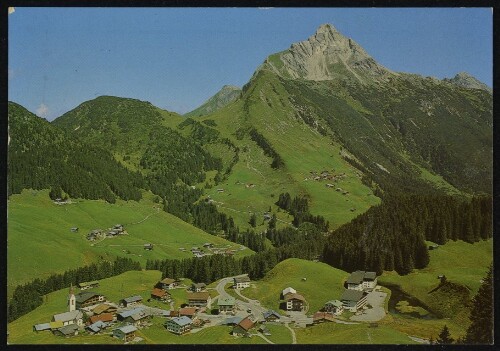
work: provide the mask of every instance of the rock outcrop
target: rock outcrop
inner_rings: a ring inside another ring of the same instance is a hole
[[[454,77],[450,79],[446,78],[442,81],[458,86],[471,89],[479,89],[487,91],[492,93],[492,88],[491,88],[474,77],[466,72],[460,72]]]

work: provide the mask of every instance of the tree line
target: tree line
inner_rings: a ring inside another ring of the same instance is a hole
[[[387,195],[381,205],[373,207],[363,214],[334,231],[329,237],[324,249],[323,257],[326,263],[347,271],[362,270],[373,270],[380,273],[384,270],[390,271],[394,270],[401,274],[409,274],[414,267],[418,269],[426,267],[429,261],[428,246],[424,240],[429,240],[443,245],[448,240],[463,240],[467,242],[473,242],[490,238],[492,234],[492,208],[491,197],[479,197],[468,200],[461,198],[449,196],[429,196],[417,195],[397,196]]]
[[[280,155],[276,151],[271,145],[267,139],[254,128],[249,130],[249,134],[252,140],[257,143],[258,146],[263,150],[265,155],[272,158],[271,167],[275,169],[284,167],[284,162]]]
[[[292,199],[289,193],[280,193],[278,200],[275,204],[282,209],[286,211],[291,214],[294,218],[292,223],[295,227],[299,227],[303,223],[313,223],[324,232],[328,231],[329,226],[329,222],[325,220],[325,218],[321,216],[315,216],[310,213],[309,208],[308,199],[305,197],[296,196]]]
[[[31,311],[43,303],[43,296],[51,292],[59,290],[82,282],[102,279],[118,275],[127,271],[134,270],[141,270],[140,264],[128,258],[117,257],[114,262],[104,261],[75,269],[69,270],[61,274],[54,274],[45,279],[37,278],[28,283],[17,286],[13,292],[13,296],[8,305],[8,323]]]

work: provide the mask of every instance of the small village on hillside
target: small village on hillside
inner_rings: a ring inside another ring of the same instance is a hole
[[[88,335],[105,334],[129,344],[143,341],[136,333],[140,329],[151,327],[153,317],[159,317],[164,319],[163,325],[166,333],[181,335],[197,332],[203,328],[219,325],[225,325],[231,327],[228,332],[235,337],[248,337],[257,336],[265,339],[272,334],[265,324],[284,324],[288,329],[290,323],[296,328],[303,328],[323,322],[333,322],[345,324],[355,324],[351,320],[359,322],[370,322],[370,326],[376,326],[375,322],[385,317],[384,303],[386,296],[377,284],[376,272],[354,271],[343,284],[345,288],[341,296],[332,296],[332,300],[326,301],[320,311],[310,311],[308,302],[302,294],[291,286],[283,288],[279,297],[280,304],[270,309],[261,306],[260,301],[247,298],[243,295],[245,289],[250,287],[252,283],[248,275],[242,275],[221,279],[215,288],[208,288],[205,283],[193,283],[189,286],[183,285],[183,279],[175,279],[167,277],[157,282],[152,288],[148,302],[154,301],[163,303],[170,308],[159,308],[146,305],[141,295],[124,296],[120,301],[110,301],[103,295],[98,292],[99,281],[82,282],[77,285],[79,292],[71,285],[67,299],[67,310],[47,317],[47,322],[33,325],[33,332],[49,332],[62,337],[74,337],[78,335]],[[171,294],[174,289],[183,289],[187,291],[187,300],[180,306],[176,308]],[[225,288],[228,284],[239,298],[232,297]]]

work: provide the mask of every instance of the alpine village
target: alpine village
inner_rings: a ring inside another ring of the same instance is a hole
[[[7,343],[12,344],[490,344],[492,340],[492,263],[493,257],[492,188],[493,90],[464,71],[447,80],[393,71],[376,62],[362,47],[329,24],[323,24],[307,40],[294,42],[288,49],[267,56],[244,87],[226,86],[200,107],[184,115],[161,109],[144,100],[101,95],[48,122],[15,102],[8,102],[8,306]]]

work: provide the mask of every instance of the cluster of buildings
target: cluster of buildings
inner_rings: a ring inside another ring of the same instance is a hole
[[[126,232],[122,224],[117,224],[112,227],[113,228],[108,228],[107,230],[97,229],[92,230],[91,232],[87,234],[86,239],[92,241],[106,237],[111,238],[111,237],[115,237],[118,235],[126,234]]]
[[[194,258],[199,258],[216,254],[224,255],[228,256],[232,256],[238,251],[235,249],[230,249],[226,247],[215,247],[215,245],[211,243],[207,242],[202,245],[202,247],[197,246],[193,246],[189,251],[192,253]],[[188,250],[182,246],[179,250],[183,252],[187,252]],[[246,248],[242,247],[239,249],[242,250]]]

